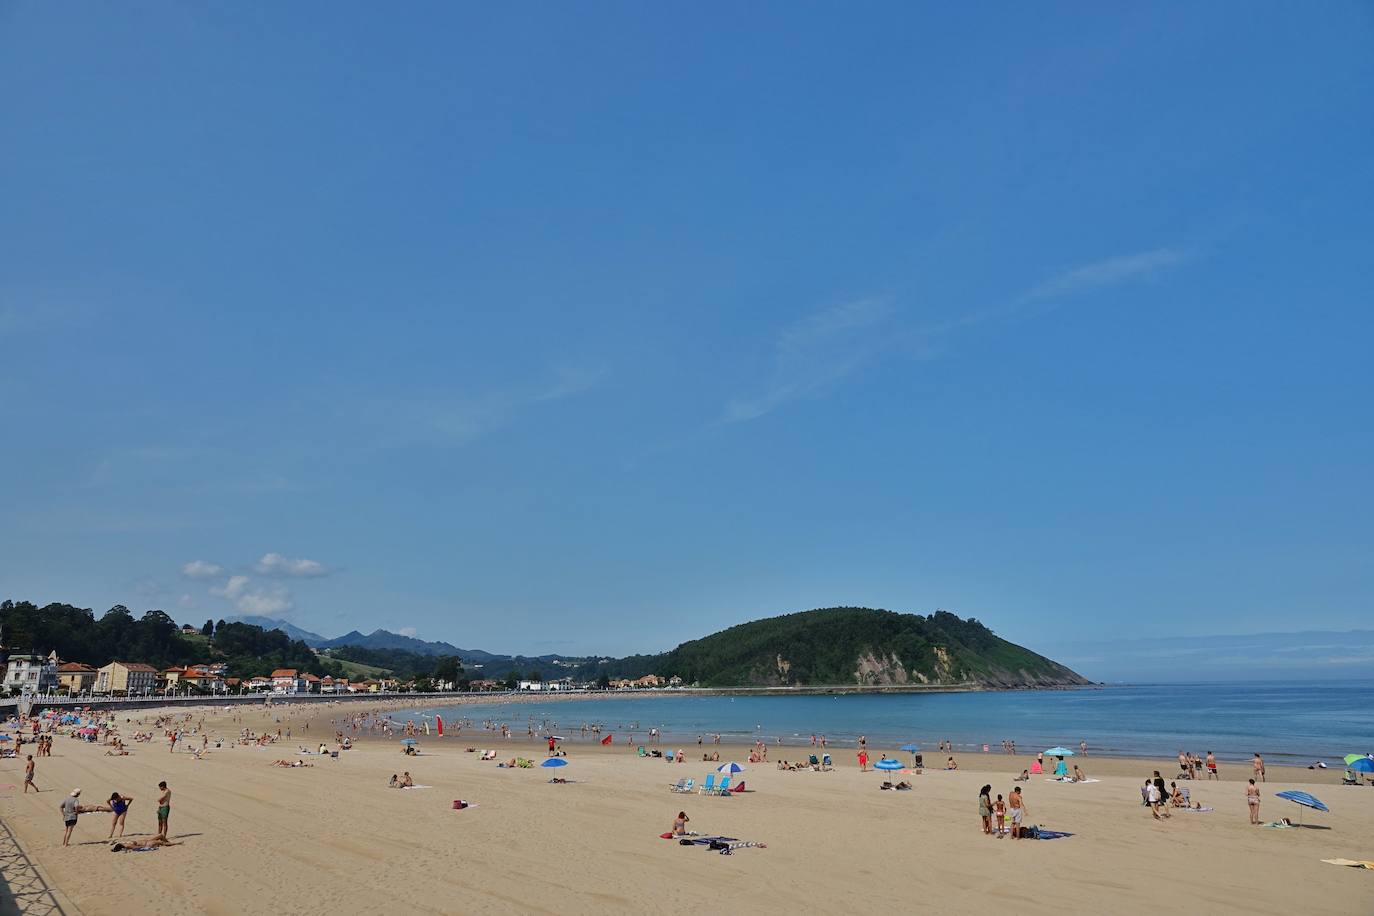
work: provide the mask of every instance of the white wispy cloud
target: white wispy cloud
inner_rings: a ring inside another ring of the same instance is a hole
[[[316,578],[328,575],[331,570],[319,561],[303,558],[290,558],[276,552],[268,552],[254,565],[254,569],[259,575],[300,578]]]
[[[812,313],[783,329],[775,338],[770,378],[757,392],[732,398],[725,405],[716,423],[725,424],[744,422],[760,418],[790,402],[815,394],[839,381],[873,358],[883,348],[879,328],[890,316],[891,310],[885,302],[875,299],[863,299],[831,306]]]
[[[278,584],[245,592],[237,597],[234,605],[242,614],[272,616],[288,612],[294,608],[294,602],[289,591]]]
[[[210,588],[210,593],[217,596],[233,600],[239,598],[244,592],[250,581],[250,577],[243,575],[234,575],[227,578],[225,582]]]
[[[1034,301],[1075,295],[1149,278],[1192,257],[1193,251],[1174,247],[1167,247],[1104,259],[1066,270],[1033,287],[1022,297],[1024,301]]]
[[[224,575],[225,571],[221,565],[202,560],[194,560],[182,565],[181,572],[183,576],[193,579],[213,579]]]
[[[415,627],[402,627],[397,631],[399,635],[410,637],[415,637],[418,631]]]
[[[544,381],[473,393],[413,393],[402,399],[372,399],[365,406],[364,415],[372,424],[385,430],[388,443],[394,445],[419,440],[458,444],[466,443],[512,423],[538,406],[573,398],[597,388],[611,374],[605,366],[561,367]]]

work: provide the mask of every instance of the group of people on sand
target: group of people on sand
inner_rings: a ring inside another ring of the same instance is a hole
[[[87,806],[80,803],[81,789],[75,787],[59,805],[64,824],[63,847],[70,846],[72,835],[81,814],[103,812],[113,814],[108,839],[114,839],[117,829],[120,839],[124,836],[126,817],[135,798],[113,791],[105,804]],[[151,839],[132,841],[116,845],[115,849],[128,848],[151,848],[155,846],[178,845],[167,840],[171,806],[172,792],[165,781],[159,781],[158,786],[157,832]]]
[[[399,777],[395,774],[392,775],[388,785],[389,788],[413,788],[415,784],[411,775],[408,771],[404,771]]]
[[[1207,780],[1219,779],[1217,764],[1214,753],[1210,750],[1206,752],[1205,758],[1184,750],[1180,750],[1177,757],[1179,768],[1178,779],[1185,779],[1194,780],[1202,778],[1205,770]]]
[[[1009,833],[1014,841],[1022,838],[1021,829],[1027,810],[1021,786],[1014,786],[1006,800],[1000,793],[993,800],[991,784],[985,784],[980,791],[978,799],[978,810],[984,834],[1000,839]]]

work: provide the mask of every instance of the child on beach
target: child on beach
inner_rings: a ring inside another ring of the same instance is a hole
[[[996,820],[996,824],[997,838],[1002,838],[1006,831],[1005,821],[1006,813],[1006,805],[1001,794],[998,794],[993,806]]]

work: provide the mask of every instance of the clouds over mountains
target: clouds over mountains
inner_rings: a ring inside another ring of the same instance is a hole
[[[259,560],[238,569],[231,569],[221,564],[201,559],[189,561],[181,566],[181,575],[187,579],[208,584],[208,596],[229,602],[238,613],[250,615],[279,615],[288,613],[295,608],[295,599],[284,580],[318,579],[330,575],[335,571],[320,561],[302,557],[291,557],[275,552],[266,552]],[[182,607],[195,606],[190,595],[183,596]]]

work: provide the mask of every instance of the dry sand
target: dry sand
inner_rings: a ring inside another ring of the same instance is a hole
[[[675,765],[577,739],[567,743],[569,767],[503,770],[464,749],[496,746],[503,756],[544,757],[541,743],[476,734],[421,739],[422,757],[404,757],[396,741],[364,741],[335,760],[304,756],[312,768],[281,769],[268,764],[331,736],[330,718],[353,706],[204,711],[207,732],[229,739],[241,727],[291,727],[295,738],[264,749],[226,746],[197,761],[188,753],[169,754],[165,741],[135,746],[132,757],[105,757],[105,748],[58,736],[53,757],[36,760],[40,795],[22,795],[22,760],[0,762],[0,812],[40,875],[70,912],[102,913],[389,912],[445,913],[812,912],[931,910],[943,913],[1152,913],[1156,912],[1374,914],[1374,872],[1322,864],[1322,858],[1374,859],[1374,789],[1339,787],[1339,772],[1271,769],[1261,812],[1268,821],[1298,810],[1272,793],[1302,787],[1326,800],[1333,812],[1303,815],[1322,829],[1268,829],[1248,826],[1242,766],[1225,766],[1227,782],[1192,782],[1193,798],[1216,809],[1155,822],[1139,803],[1138,785],[1157,767],[1169,778],[1171,760],[1080,759],[1097,783],[1067,786],[1035,777],[1024,785],[1030,822],[1075,835],[1036,843],[982,835],[975,798],[984,781],[1005,796],[1028,757],[960,755],[962,770],[911,776],[914,792],[879,791],[882,774],[859,772],[851,749],[834,753],[838,770],[828,773],[778,771],[772,763],[747,767],[746,794],[728,798],[673,795],[668,783],[709,772],[695,745],[686,749],[698,761]],[[165,778],[174,790],[171,834],[185,845],[143,853],[109,852],[109,814],[83,814],[70,848],[62,848],[59,803],[77,785],[86,804],[98,804],[115,789],[136,799],[127,818],[129,835],[154,831],[156,783]],[[768,844],[726,856],[659,838],[682,808],[694,829]],[[430,789],[398,791],[385,787],[390,776],[407,769]],[[804,756],[810,748],[770,748],[770,756]],[[723,759],[744,759],[748,752],[723,748]],[[549,785],[554,773],[577,783]],[[477,807],[452,811],[458,797]]]

